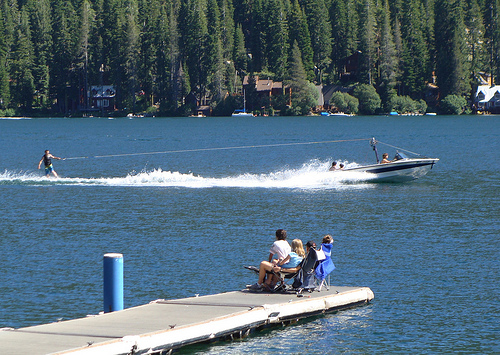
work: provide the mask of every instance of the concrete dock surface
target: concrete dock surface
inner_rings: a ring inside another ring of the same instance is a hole
[[[157,300],[145,305],[130,308],[120,311],[78,319],[16,329],[1,329],[0,334],[0,352],[6,355],[31,354],[76,354],[80,355],[115,354],[167,354],[171,351],[190,344],[218,339],[230,339],[243,337],[253,330],[276,324],[291,322],[302,318],[368,303],[375,297],[373,293],[368,287],[347,287],[331,286],[329,291],[325,289],[320,292],[305,293],[300,298],[294,293],[253,293],[245,290],[183,299],[167,300]]]

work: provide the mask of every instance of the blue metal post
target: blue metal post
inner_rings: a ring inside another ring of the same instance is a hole
[[[124,308],[123,303],[123,255],[118,253],[106,253],[103,258],[103,270],[104,312],[106,313],[121,310]]]

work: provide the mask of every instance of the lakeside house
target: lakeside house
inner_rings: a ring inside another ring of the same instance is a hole
[[[90,94],[91,104],[91,108],[94,109],[106,111],[115,111],[115,101],[116,91],[113,85],[101,85],[99,86],[91,86]]]
[[[252,81],[254,81],[254,88],[256,96],[260,99],[261,103],[267,106],[272,107],[272,97],[283,95],[288,95],[290,102],[291,87],[283,84],[283,82],[278,81],[274,81],[270,79],[260,79],[259,76],[255,76],[251,79],[246,75],[243,80],[243,86],[244,90],[252,90]],[[289,101],[289,105],[291,104]]]
[[[500,113],[500,85],[489,86],[491,85],[478,85],[474,98],[474,107],[478,112],[487,113]]]

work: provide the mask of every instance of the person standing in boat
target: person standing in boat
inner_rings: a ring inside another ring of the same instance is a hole
[[[45,168],[45,174],[48,178],[51,172],[57,179],[59,177],[58,176],[52,165],[51,159],[61,160],[65,160],[63,159],[55,156],[51,154],[49,150],[45,150],[45,154],[42,157],[38,165],[38,169],[40,169],[43,161]]]
[[[381,162],[379,163],[383,164],[393,162],[390,160],[388,160],[389,156],[388,153],[384,153],[383,156],[383,158]]]

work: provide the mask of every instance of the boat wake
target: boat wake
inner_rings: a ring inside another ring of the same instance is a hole
[[[241,188],[257,188],[320,189],[340,189],[346,187],[352,188],[354,184],[360,188],[367,188],[370,184],[355,184],[361,182],[369,182],[370,178],[367,174],[356,172],[332,172],[328,171],[331,161],[312,160],[297,168],[291,168],[287,167],[273,172],[260,174],[247,173],[231,176],[215,177],[201,176],[191,172],[187,173],[166,171],[159,168],[138,173],[131,173],[126,176],[122,177],[82,178],[77,177],[73,178],[63,177],[57,179],[44,177],[38,172],[14,172],[6,171],[0,174],[0,185],[31,185],[35,186],[72,185],[123,186],[148,187],[173,187],[196,188],[232,187]],[[355,163],[343,162],[346,167],[354,167],[359,165]]]

